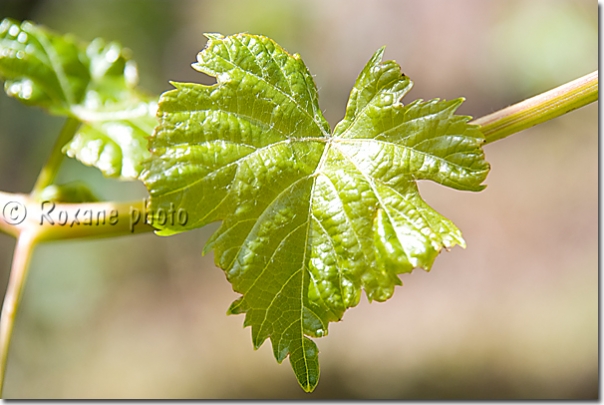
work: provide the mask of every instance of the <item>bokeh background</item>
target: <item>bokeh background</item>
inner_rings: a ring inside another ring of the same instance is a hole
[[[166,238],[145,235],[108,240],[55,243],[40,246],[35,253],[11,348],[5,392],[6,398],[460,398],[598,398],[598,114],[597,103],[484,148],[492,169],[482,193],[456,192],[430,183],[420,184],[423,197],[461,228],[469,247],[441,254],[430,273],[418,271],[402,277],[404,284],[387,303],[368,303],[366,299],[345,315],[343,322],[330,325],[330,336],[317,340],[321,353],[321,380],[314,394],[303,394],[288,364],[277,365],[267,341],[259,351],[253,351],[249,328],[242,328],[243,316],[225,316],[229,303],[237,297],[210,255],[201,257],[202,246],[216,226]],[[267,34],[291,52],[299,52],[315,76],[326,117],[333,125],[343,117],[348,94],[357,74],[378,46],[387,45],[386,58],[397,60],[416,85],[406,100],[467,97],[459,112],[479,117],[598,69],[598,4],[592,0],[426,0],[418,1],[316,0],[285,1],[53,0],[0,0],[0,16],[34,20],[60,32],[73,32],[87,41],[99,36],[131,47],[140,69],[142,87],[157,94],[170,88],[168,81],[205,81],[190,65],[205,43],[203,32]],[[0,190],[28,193],[63,121],[0,95]],[[106,199],[127,200],[146,196],[143,185],[106,180],[95,170],[66,159],[58,180],[85,179]],[[14,241],[0,234],[0,289],[6,285]]]

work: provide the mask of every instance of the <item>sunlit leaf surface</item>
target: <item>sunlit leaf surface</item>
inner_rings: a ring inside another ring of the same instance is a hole
[[[362,71],[352,91],[345,116],[332,133],[319,108],[317,91],[311,75],[298,55],[290,55],[269,38],[243,34],[226,37],[212,33],[194,68],[217,79],[216,85],[174,83],[176,89],[163,94],[159,104],[160,124],[151,140],[152,157],[141,175],[151,195],[150,208],[157,213],[184,209],[189,215],[185,225],[164,215],[164,220],[153,224],[165,235],[223,221],[207,246],[241,298],[232,304],[229,313],[246,313],[245,326],[252,326],[252,337],[255,348],[270,338],[276,359],[280,362],[288,356],[302,389],[312,392],[319,378],[318,350],[311,338],[327,335],[329,322],[340,320],[347,308],[357,305],[363,289],[370,300],[384,301],[392,295],[395,286],[401,284],[398,275],[419,268],[429,269],[441,249],[464,243],[458,228],[421,200],[416,181],[428,179],[459,190],[480,191],[489,168],[482,151],[483,136],[475,126],[468,125],[469,117],[453,115],[462,100],[401,103],[401,99],[413,86],[394,61],[382,62],[383,49],[378,50]]]
[[[137,89],[138,76],[136,66],[129,56],[129,52],[116,43],[108,43],[97,39],[88,44],[79,43],[70,35],[61,36],[29,22],[20,23],[10,19],[4,19],[0,24],[0,80],[5,80],[4,87],[7,94],[28,105],[43,107],[54,114],[76,118],[83,123],[74,137],[63,149],[68,156],[76,158],[85,164],[99,168],[106,176],[133,179],[137,178],[141,169],[141,162],[149,157],[147,146],[148,138],[157,122],[155,118],[156,101]]]

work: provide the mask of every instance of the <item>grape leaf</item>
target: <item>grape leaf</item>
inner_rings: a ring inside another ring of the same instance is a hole
[[[136,66],[129,56],[129,52],[115,43],[106,43],[99,38],[87,45],[79,43],[70,35],[61,36],[29,22],[19,23],[10,19],[4,19],[0,24],[0,79],[5,80],[5,92],[25,104],[44,108],[53,114],[76,118],[83,123],[71,141],[64,146],[63,152],[87,165],[97,167],[107,176],[125,179],[137,179],[141,169],[141,162],[149,157],[147,146],[148,138],[157,123],[155,117],[157,103],[153,98],[137,90],[138,75]]]
[[[195,228],[217,221],[223,222],[206,246],[204,253],[214,248],[216,261],[241,297],[230,306],[229,314],[245,313],[245,326],[252,326],[252,340],[256,349],[269,337],[278,362],[288,357],[302,389],[312,391],[319,380],[318,349],[310,337],[326,336],[329,322],[341,320],[345,310],[358,304],[363,289],[370,300],[384,301],[392,295],[395,285],[401,285],[398,275],[419,267],[429,270],[440,249],[465,244],[457,227],[421,200],[416,180],[431,180],[456,189],[480,191],[489,169],[481,149],[484,139],[477,127],[468,124],[469,117],[453,115],[462,100],[413,102],[405,106],[399,101],[413,86],[394,61],[382,62],[383,48],[377,51],[362,71],[352,91],[345,116],[332,133],[319,108],[317,90],[311,75],[298,55],[291,55],[267,37],[242,34],[225,37],[213,33],[193,68],[218,79],[214,86],[173,82],[175,89],[162,94],[159,104],[160,123],[150,141],[152,155],[141,176],[150,193],[149,210],[159,220],[159,211],[187,210],[188,223],[166,220],[153,223],[165,235]]]

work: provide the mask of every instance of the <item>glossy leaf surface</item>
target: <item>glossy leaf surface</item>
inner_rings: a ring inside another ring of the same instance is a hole
[[[194,68],[217,79],[216,85],[174,83],[176,89],[162,94],[159,105],[160,124],[151,140],[152,157],[141,176],[151,194],[150,209],[156,212],[184,209],[189,215],[187,224],[165,221],[159,233],[167,235],[222,221],[220,228],[208,242],[205,251],[214,250],[216,261],[241,297],[230,306],[229,313],[246,313],[245,326],[251,326],[254,346],[258,347],[269,337],[278,362],[288,357],[302,389],[312,392],[319,378],[318,350],[311,338],[327,335],[329,322],[340,321],[346,309],[358,304],[363,289],[370,300],[386,301],[401,282],[398,275],[420,267],[429,270],[441,249],[464,243],[459,230],[420,198],[416,181],[431,180],[456,189],[479,191],[489,170],[481,148],[484,138],[477,128],[467,124],[469,117],[453,115],[462,100],[400,103],[413,84],[393,61],[382,62],[383,49],[379,49],[364,68],[351,93],[345,117],[332,133],[320,110],[316,88],[311,75],[298,55],[290,55],[269,38],[243,34],[225,37],[212,33]]]
[[[98,38],[89,44],[78,43],[71,35],[61,36],[29,22],[20,23],[10,19],[4,19],[0,24],[0,79],[5,80],[4,87],[7,94],[28,105],[43,107],[54,114],[76,118],[83,123],[71,142],[64,146],[64,152],[85,164],[99,168],[106,176],[135,180],[141,169],[141,161],[149,157],[147,140],[155,125],[156,101],[140,92],[136,87],[138,81],[137,68],[125,49],[114,43],[106,43]]]

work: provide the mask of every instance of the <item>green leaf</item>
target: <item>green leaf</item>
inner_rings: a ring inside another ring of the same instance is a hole
[[[0,79],[5,80],[5,93],[28,105],[43,107],[53,114],[76,118],[83,123],[71,142],[67,143],[63,149],[66,154],[79,160],[84,164],[97,167],[107,176],[125,179],[137,179],[141,169],[141,162],[149,157],[147,146],[148,138],[156,124],[156,101],[137,89],[138,76],[136,66],[129,56],[129,52],[116,44],[97,39],[86,45],[78,42],[70,35],[61,36],[29,22],[20,23],[10,19],[4,19],[0,24]]]
[[[401,282],[397,275],[419,267],[428,270],[441,249],[464,243],[459,230],[422,200],[415,182],[428,179],[460,190],[480,190],[489,168],[481,149],[484,139],[477,127],[468,124],[469,117],[453,115],[462,100],[415,102],[405,106],[399,102],[413,85],[394,61],[382,62],[383,49],[378,50],[360,75],[352,91],[344,120],[331,132],[319,108],[316,85],[299,56],[289,54],[268,38],[243,34],[225,37],[213,33],[193,68],[216,78],[216,85],[174,83],[176,89],[162,94],[159,105],[160,124],[151,139],[152,156],[141,176],[151,195],[149,208],[158,219],[160,211],[186,210],[189,222],[153,221],[162,234],[181,232],[217,221],[223,222],[204,250],[214,249],[216,262],[225,272],[235,291],[243,294],[230,308],[229,313],[246,313],[245,326],[252,326],[252,340],[256,348],[270,337],[275,357],[280,363],[287,355],[303,390],[312,391],[319,380],[318,349],[310,337],[326,336],[329,322],[340,320],[346,309],[358,304],[363,289],[370,300],[386,301]]]

